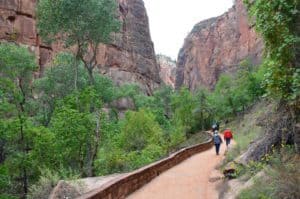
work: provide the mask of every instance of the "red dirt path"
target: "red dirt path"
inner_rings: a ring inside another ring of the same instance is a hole
[[[222,182],[222,174],[215,168],[220,164],[224,158],[225,149],[226,147],[224,143],[221,146],[219,157],[216,155],[214,147],[207,151],[195,155],[176,166],[168,170],[157,177],[143,187],[127,197],[127,199],[217,199],[219,194],[217,188],[218,184]]]

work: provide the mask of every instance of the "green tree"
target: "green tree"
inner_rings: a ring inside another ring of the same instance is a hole
[[[233,95],[233,87],[232,76],[226,75],[221,75],[216,85],[214,92],[209,95],[208,100],[210,106],[214,115],[214,119],[219,120],[224,119],[232,115],[232,114],[237,113],[236,108],[236,104],[234,104],[233,98],[232,93]]]
[[[77,84],[77,88],[74,87],[75,76],[74,65],[76,64],[75,57],[68,53],[59,53],[54,59],[51,67],[47,68],[44,76],[41,78],[34,81],[35,92],[39,94],[37,109],[37,118],[43,125],[48,126],[55,108],[55,105],[59,99],[60,100],[69,95],[79,90],[80,91],[88,86],[88,76],[85,70],[82,65],[79,64],[77,74],[78,72]]]
[[[93,87],[90,91],[94,92],[94,89],[104,88],[95,84],[104,82],[96,78],[93,72],[97,65],[97,61],[96,59],[99,49],[98,47],[100,43],[108,43],[112,34],[113,33],[118,31],[120,26],[118,19],[116,2],[113,0],[71,0],[59,0],[55,1],[49,0],[41,0],[38,4],[37,15],[39,32],[44,39],[52,42],[57,39],[63,42],[67,48],[72,47],[76,59],[75,68],[75,79],[74,84],[75,90],[78,90],[77,82],[79,77],[78,68],[81,62],[83,63],[88,75],[89,85]],[[100,117],[101,111],[94,102],[90,98],[89,109],[90,114],[95,113],[97,120],[94,132],[97,139],[100,137]],[[88,147],[90,152],[88,154],[88,170],[87,175],[92,176],[92,163],[95,156],[93,150],[92,142],[87,141]],[[96,144],[95,150],[97,150],[97,146]]]
[[[96,146],[96,139],[93,132],[94,127],[95,123],[94,123],[90,114],[86,113],[81,113],[74,109],[66,107],[62,107],[55,112],[50,124],[50,130],[54,133],[55,139],[54,148],[55,146],[55,161],[56,161],[65,168],[71,167],[71,168],[80,172],[82,176],[89,175],[87,170],[89,166],[90,162],[89,156],[91,152],[89,146]]]
[[[297,98],[297,95],[293,94],[299,90],[295,79],[299,78],[297,68],[299,68],[299,59],[295,54],[299,55],[299,48],[300,42],[299,31],[299,20],[300,4],[298,0],[278,0],[270,1],[258,0],[254,1],[244,0],[252,17],[255,21],[255,26],[256,28],[263,38],[265,45],[265,53],[264,64],[267,69],[265,84],[269,95],[283,100]]]
[[[195,118],[193,116],[193,111],[195,110],[196,106],[196,101],[194,97],[190,91],[186,88],[181,88],[179,92],[174,94],[172,97],[171,105],[174,113],[173,118],[174,122],[183,125],[185,132],[190,132],[195,122]]]
[[[94,80],[93,71],[97,64],[96,58],[98,51],[98,45],[101,43],[107,43],[110,39],[111,33],[119,31],[120,22],[117,19],[117,9],[116,2],[113,0],[67,0],[58,0],[54,1],[50,0],[40,0],[38,4],[37,12],[39,32],[44,39],[51,42],[58,38],[68,47],[75,46],[75,56],[79,63],[81,60],[88,72],[90,85],[94,85]],[[76,78],[77,80],[78,74],[77,73]]]
[[[152,144],[161,144],[162,140],[162,131],[159,125],[155,120],[155,118],[153,114],[142,109],[137,112],[133,112],[131,111],[127,112],[121,131],[122,148],[123,148],[127,151],[131,151],[140,150],[144,149],[147,145]]]
[[[74,58],[71,54],[63,53],[57,56],[54,61],[52,67],[47,70],[44,77],[35,81],[35,87],[39,97],[37,101],[38,102],[36,119],[46,126],[55,119],[57,115],[53,116],[54,112],[59,112],[67,107],[81,114],[87,114],[91,116],[93,124],[94,130],[90,132],[89,137],[84,140],[89,152],[87,152],[84,161],[84,168],[80,168],[77,166],[72,166],[71,169],[80,169],[82,175],[86,175],[93,176],[93,164],[97,154],[98,148],[100,144],[101,130],[101,118],[103,114],[102,108],[103,102],[108,104],[118,97],[118,90],[113,83],[111,79],[98,74],[95,75],[95,81],[93,86],[90,86],[88,82],[88,76],[87,72],[82,65],[79,65],[78,72],[79,76],[77,82],[77,91],[73,84],[75,79],[73,67],[75,63]],[[54,157],[52,163],[57,166],[57,161]],[[52,168],[51,164],[46,167]],[[66,112],[72,114],[74,112]]]
[[[163,132],[159,125],[155,120],[155,116],[148,110],[141,109],[137,112],[131,111],[127,112],[125,118],[118,125],[111,123],[105,137],[106,142],[99,151],[96,163],[97,172],[102,175],[119,172],[127,172],[150,163],[162,157],[166,151],[166,145],[163,138]]]
[[[195,118],[195,127],[193,127],[197,130],[202,129],[200,130],[205,130],[209,128],[210,128],[213,118],[213,111],[211,107],[210,108],[208,100],[209,94],[209,93],[206,89],[202,88],[198,89],[195,95],[196,101],[196,107],[194,111],[193,110],[193,114]]]
[[[25,198],[28,191],[31,163],[29,155],[31,149],[32,139],[33,136],[29,118],[30,116],[30,99],[32,99],[31,88],[32,75],[37,68],[34,55],[29,52],[25,47],[20,47],[14,44],[2,43],[0,45],[0,75],[1,73],[0,84],[1,96],[0,100],[5,103],[0,105],[2,110],[8,107],[13,111],[1,116],[1,120],[5,120],[2,124],[6,125],[4,129],[5,135],[5,139],[9,147],[5,162],[9,165],[9,173],[11,178],[17,183],[15,192],[20,193],[22,198]]]

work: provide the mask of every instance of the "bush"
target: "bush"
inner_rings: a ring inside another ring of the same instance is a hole
[[[109,146],[111,147],[104,147],[100,149],[98,153],[98,157],[95,162],[96,173],[101,176],[102,175],[106,175],[114,173],[126,172],[130,170],[128,166],[127,160],[126,158],[127,154],[123,150],[119,148],[114,146]],[[113,145],[115,144],[110,144]]]
[[[154,115],[150,112],[142,109],[137,112],[130,111],[126,113],[126,117],[121,123],[121,128],[119,133],[107,126],[105,136],[106,142],[99,151],[98,158],[95,163],[95,166],[98,174],[108,174],[120,172],[127,172],[145,165],[157,160],[167,153],[164,147],[163,132],[159,125],[156,121]]]
[[[130,169],[136,169],[151,163],[155,161],[160,159],[164,154],[164,151],[162,147],[157,145],[152,144],[150,145],[149,145],[144,149],[141,151],[134,151],[129,153],[127,157],[127,161]]]
[[[142,109],[137,112],[130,111],[126,113],[126,116],[121,129],[121,138],[120,136],[122,146],[126,151],[130,151],[141,150],[150,144],[161,145],[163,141],[162,138],[162,130],[159,125],[155,120],[155,118],[153,114]]]
[[[57,171],[52,171],[47,168],[43,168],[42,170],[41,168],[41,174],[38,181],[33,185],[30,187],[28,197],[30,199],[48,199],[48,198],[52,191],[60,180],[71,180],[78,179],[79,175],[74,172],[74,171],[61,168]]]
[[[280,152],[274,150],[272,155],[264,158],[265,164],[268,163],[268,168],[267,166],[265,170],[266,176],[260,179],[255,179],[255,182],[253,186],[247,189],[242,191],[239,196],[240,199],[252,199],[256,198],[269,199],[295,199],[300,198],[300,189],[299,185],[300,181],[300,167],[299,169],[300,162],[299,158],[295,153],[294,149],[289,148],[291,147],[284,146]],[[260,163],[251,163],[257,165],[256,167],[250,166],[248,167],[248,171],[252,172],[252,175],[259,170],[263,168],[261,161]]]
[[[174,148],[185,141],[186,139],[186,135],[184,131],[184,127],[180,125],[177,124],[177,126],[175,126],[171,129],[169,133],[169,137],[168,148],[172,150]]]
[[[43,170],[39,179],[37,183],[31,186],[29,191],[28,198],[33,199],[47,199],[51,193],[51,192],[53,189],[57,184],[60,179],[60,176],[56,173],[53,172],[48,169],[43,169]]]

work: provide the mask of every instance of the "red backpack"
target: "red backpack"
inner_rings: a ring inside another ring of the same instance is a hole
[[[232,132],[231,131],[227,129],[227,130],[224,131],[224,138],[226,139],[230,138],[231,140],[233,137]]]

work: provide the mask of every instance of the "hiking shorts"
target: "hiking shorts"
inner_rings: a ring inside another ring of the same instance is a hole
[[[226,141],[226,145],[228,146],[230,144],[231,138],[227,138],[225,139]]]

